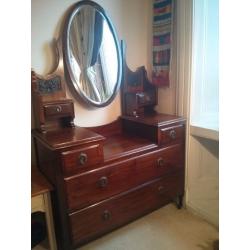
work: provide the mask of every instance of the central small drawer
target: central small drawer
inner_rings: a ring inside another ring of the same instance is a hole
[[[166,178],[157,179],[153,181],[134,189],[132,189],[125,193],[123,193],[112,198],[99,203],[76,212],[69,215],[69,219],[72,230],[72,244],[76,246],[81,243],[85,243],[111,230],[129,222],[134,219],[146,214],[157,208],[162,206],[169,202],[178,195],[182,195],[184,192],[183,179],[184,175],[173,175]]]
[[[149,153],[142,157],[132,159],[110,165],[67,178],[65,178],[65,187],[68,206],[69,211],[79,209],[90,205],[120,193],[154,179],[165,175],[171,172],[177,171],[181,173],[184,172],[184,154],[183,145],[180,144],[153,152]]]

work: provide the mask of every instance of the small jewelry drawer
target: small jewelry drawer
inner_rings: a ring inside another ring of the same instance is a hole
[[[69,103],[60,103],[46,104],[43,106],[44,110],[45,117],[49,118],[53,118],[53,117],[57,118],[60,117],[64,117],[68,115],[70,116],[70,115],[74,114],[74,107],[72,102],[67,102]]]
[[[174,199],[176,196],[184,193],[183,179],[184,175],[175,175],[155,180],[120,194],[109,199],[73,213],[69,215],[69,218],[71,229],[73,245],[76,246],[81,243],[85,243],[109,231],[129,222],[134,219],[146,214],[157,208],[162,206]]]
[[[185,139],[185,126],[183,125],[180,125],[172,127],[161,128],[159,132],[160,144],[171,144],[184,141]]]
[[[98,144],[93,144],[95,145],[90,145],[82,148],[74,149],[76,150],[65,151],[61,153],[61,156],[63,164],[63,170],[64,174],[68,175],[73,174],[80,171],[85,171],[89,170],[89,168],[103,162],[103,149],[102,145]]]

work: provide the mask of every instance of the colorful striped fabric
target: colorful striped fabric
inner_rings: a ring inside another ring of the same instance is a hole
[[[171,53],[171,46],[172,28],[173,6],[172,0],[154,0],[153,9],[153,64],[152,81],[154,85],[161,86],[169,86],[170,81],[169,80],[170,61]]]

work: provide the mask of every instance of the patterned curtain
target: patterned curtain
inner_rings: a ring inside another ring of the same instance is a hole
[[[154,0],[153,5],[153,64],[152,81],[154,85],[161,86],[165,86],[169,87],[170,80],[169,79],[170,64],[171,52],[171,46],[173,15],[173,0]]]

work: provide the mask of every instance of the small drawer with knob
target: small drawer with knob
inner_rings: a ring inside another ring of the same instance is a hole
[[[176,196],[184,193],[184,175],[179,174],[156,179],[117,195],[93,205],[69,214],[69,219],[71,230],[72,245],[76,246],[81,243],[85,243],[114,229],[121,226],[162,206],[175,199]]]
[[[103,162],[103,149],[102,145],[98,144],[93,144],[95,145],[91,145],[76,149],[73,149],[69,151],[65,151],[61,153],[62,164],[63,168],[63,173],[66,175],[70,175],[79,172],[87,171],[91,169],[90,168],[95,166]]]
[[[167,127],[159,129],[159,144],[164,145],[168,144],[179,143],[184,142],[185,138],[185,126],[183,125],[176,125],[178,126],[171,127]]]
[[[70,116],[74,117],[74,107],[73,102],[67,101],[69,102],[65,102],[59,103],[61,102],[54,103],[50,103],[44,104],[43,108],[44,110],[44,114],[47,119],[57,119],[57,118]]]

